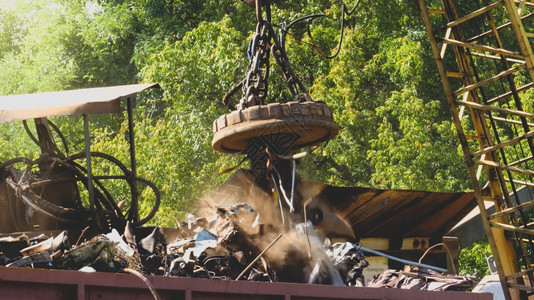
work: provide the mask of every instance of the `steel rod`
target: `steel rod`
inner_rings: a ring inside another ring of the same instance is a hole
[[[130,153],[130,157],[132,177],[135,178],[137,177],[136,159],[135,144],[134,124],[133,117],[133,107],[132,98],[128,97],[126,101],[127,105],[128,123],[128,130]],[[134,180],[132,181],[133,186],[131,203],[130,214],[130,221],[136,222],[139,221],[139,215],[138,198],[139,196],[137,188],[137,182]]]
[[[256,262],[273,246],[283,235],[283,233],[281,233],[262,251],[242,272],[241,272],[235,280],[236,281],[238,281]]]
[[[534,119],[534,114],[529,113],[524,111],[517,110],[498,107],[495,106],[485,105],[478,103],[469,101],[457,100],[455,101],[460,105],[464,105],[470,108],[496,112],[510,115],[514,115],[522,117]]]
[[[85,149],[86,160],[87,170],[87,186],[89,197],[90,209],[93,210],[95,209],[94,192],[94,188],[92,182],[92,169],[90,149],[89,129],[89,125],[88,118],[87,114],[84,114],[83,117],[84,127]]]
[[[447,271],[446,269],[433,266],[416,262],[403,259],[395,257],[379,251],[371,249],[361,246],[355,245],[356,249],[362,250],[362,251],[366,252],[385,257],[389,259],[397,261],[405,264],[412,265],[429,269],[439,272],[444,273],[448,272]]]
[[[521,53],[511,51],[504,49],[483,45],[471,43],[462,42],[454,39],[449,39],[436,37],[436,41],[437,41],[457,46],[467,48],[479,50],[494,53],[501,54],[506,56],[510,56],[520,58],[524,58],[521,54]]]
[[[504,71],[503,71],[496,75],[487,79],[478,82],[465,87],[458,90],[453,93],[456,97],[457,96],[466,92],[474,90],[483,86],[494,82],[502,78],[522,69],[526,67],[526,64],[521,64]]]

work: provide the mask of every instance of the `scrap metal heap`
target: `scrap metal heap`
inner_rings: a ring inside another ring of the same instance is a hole
[[[297,226],[294,233],[279,234],[262,250],[264,237],[271,236],[263,226],[256,224],[260,215],[248,205],[239,205],[227,210],[219,209],[210,221],[190,215],[178,230],[154,228],[134,228],[128,223],[121,236],[115,228],[109,234],[100,234],[81,243],[85,232],[64,231],[54,237],[43,234],[30,238],[25,235],[13,237],[0,238],[0,247],[5,251],[0,254],[0,264],[9,267],[25,267],[51,269],[78,270],[82,272],[127,272],[142,278],[146,275],[157,275],[169,277],[182,277],[227,280],[239,280],[273,282],[295,282],[355,286],[362,286],[362,272],[367,263],[357,245],[349,242],[342,242],[323,245],[310,224]],[[375,279],[369,287],[391,287],[422,290],[465,291],[470,289],[475,281],[474,276],[445,276],[430,270],[411,267],[403,271],[390,271]]]
[[[172,232],[176,237],[172,242],[168,242],[163,230],[157,227],[148,232],[146,227],[133,229],[129,222],[121,236],[115,228],[109,234],[100,234],[80,244],[85,231],[79,236],[72,231],[65,231],[55,237],[44,234],[31,238],[25,235],[14,237],[0,238],[0,247],[4,250],[0,255],[0,264],[9,267],[25,267],[76,270],[87,272],[118,272],[132,270],[145,274],[154,275],[233,280],[303,282],[342,285],[359,285],[363,268],[367,266],[363,253],[350,243],[339,243],[326,247],[326,251],[317,252],[318,245],[312,245],[312,250],[317,256],[315,270],[305,270],[309,267],[307,261],[301,258],[299,244],[304,245],[305,228],[300,228],[299,238],[294,237],[286,238],[280,235],[265,249],[258,249],[263,243],[252,243],[258,236],[262,235],[263,226],[252,228],[249,222],[258,218],[257,212],[249,206],[241,205],[228,210],[219,210],[212,220],[208,221],[204,218],[197,219],[191,215],[180,230]],[[291,265],[277,257],[280,251],[293,252]],[[267,250],[275,254],[263,257]],[[248,226],[248,232],[241,229]]]

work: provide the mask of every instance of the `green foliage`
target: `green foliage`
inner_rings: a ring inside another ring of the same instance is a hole
[[[315,177],[321,180],[342,185],[362,185],[403,189],[419,189],[441,191],[463,190],[468,188],[468,180],[463,160],[458,151],[458,145],[448,112],[438,91],[442,88],[434,82],[429,84],[428,71],[434,63],[426,54],[416,34],[370,42],[377,33],[358,29],[346,31],[343,48],[328,74],[317,79],[312,89],[313,94],[317,100],[323,100],[332,106],[335,112],[336,122],[342,127],[340,134],[317,154],[312,163],[324,163],[332,168]]]
[[[192,203],[205,189],[220,184],[225,178],[214,174],[236,163],[237,159],[215,153],[210,147],[212,121],[227,111],[220,102],[221,97],[244,77],[249,63],[246,55],[248,40],[255,28],[255,11],[240,1],[227,0],[173,1],[120,0],[106,1],[39,0],[28,3],[2,7],[0,11],[0,28],[8,33],[0,37],[0,94],[7,94],[122,84],[142,81],[160,83],[162,91],[137,100],[136,123],[139,175],[154,181],[163,191],[163,206],[155,224],[173,225],[176,217],[192,209]],[[417,3],[408,1],[363,1],[353,15],[347,16],[344,40],[339,56],[331,61],[323,57],[334,53],[338,42],[341,7],[338,1],[308,0],[275,2],[271,12],[277,29],[306,14],[326,14],[310,23],[311,38],[304,23],[293,25],[287,35],[288,55],[295,71],[309,89],[315,99],[331,106],[341,130],[337,138],[320,147],[301,163],[300,172],[304,177],[332,184],[449,191],[468,189],[466,173],[451,124],[425,31],[422,26]],[[127,162],[126,128],[123,114],[116,117],[91,117],[94,143],[93,149],[111,154]],[[291,98],[279,68],[272,59],[269,101],[287,101]],[[57,118],[56,123],[62,127],[77,152],[82,149],[80,119]],[[18,134],[24,135],[21,127],[6,126],[0,144],[10,145]],[[30,150],[12,150],[4,145],[1,156],[36,155]],[[120,199],[127,197],[128,189],[119,183],[109,182]],[[31,149],[31,142],[16,140],[17,149]],[[111,174],[118,171],[102,162],[101,172]],[[142,208],[145,214],[151,202],[148,190]],[[350,9],[357,1],[346,1]]]
[[[205,134],[211,130],[213,120],[223,113],[222,105],[217,100],[235,82],[237,74],[234,64],[241,59],[243,47],[235,42],[241,40],[239,32],[228,27],[228,17],[221,22],[217,23],[203,23],[197,28],[187,33],[181,41],[166,45],[162,51],[150,59],[148,67],[143,71],[146,80],[160,83],[164,90],[163,103],[153,106],[154,102],[149,102],[146,106],[140,107],[140,112],[136,119],[144,120],[137,125],[137,136],[139,172],[160,187],[164,199],[157,222],[171,225],[185,213],[191,210],[197,198],[207,190],[222,182],[223,177],[216,176],[217,172],[235,162],[214,152],[211,148],[211,135]],[[102,138],[99,147],[117,147],[122,144],[121,149],[107,149],[114,153],[127,153],[122,133],[111,138],[105,138],[106,134],[101,134]],[[149,109],[156,107],[163,113]],[[160,118],[151,117],[155,112]]]
[[[489,244],[486,238],[481,239],[481,240],[466,248],[462,249],[459,256],[459,273],[463,275],[471,275],[476,274],[478,280],[482,279],[485,275],[489,275],[489,270],[487,264],[486,259],[492,255]]]
[[[243,36],[237,31],[229,26],[229,18],[225,18],[219,23],[202,23],[195,29],[187,33],[182,40],[172,44],[167,44],[162,51],[151,57],[143,73],[145,80],[160,83],[164,91],[163,99],[181,110],[202,113],[209,107],[217,105],[222,108],[222,104],[218,101],[227,90],[235,84],[239,75],[244,72],[239,66],[246,67],[244,53],[246,49]]]
[[[397,189],[442,190],[458,190],[465,187],[469,179],[465,176],[457,176],[466,169],[457,152],[451,150],[457,148],[455,141],[455,133],[450,121],[439,122],[435,120],[439,110],[439,101],[431,101],[426,103],[418,97],[414,90],[404,90],[400,92],[393,92],[384,105],[376,110],[383,120],[378,129],[378,138],[371,140],[372,149],[368,151],[368,159],[375,165],[375,172],[372,176],[373,182],[380,186]]]
[[[62,12],[62,7],[54,1],[43,0],[43,1],[23,3],[17,2],[14,10],[9,10],[0,15],[0,23],[6,24],[4,30],[14,29],[7,36],[7,44],[0,50],[8,50],[0,55],[0,82],[0,94],[9,94],[56,90],[65,88],[73,77],[74,65],[72,59],[66,55],[64,42],[67,37],[66,33],[71,29],[71,25],[66,22],[65,16]],[[12,24],[17,19],[17,25]]]
[[[0,153],[0,161],[5,161],[17,157],[26,157],[31,159],[35,159],[39,156],[38,150],[30,139],[25,133],[21,122],[17,123],[9,123],[0,125],[0,149],[2,150]]]
[[[22,25],[23,24],[17,15],[10,11],[6,11],[2,8],[0,8],[0,20],[3,20],[0,24],[0,59],[4,56],[9,53],[17,53],[20,49],[20,41],[25,34],[25,30]]]

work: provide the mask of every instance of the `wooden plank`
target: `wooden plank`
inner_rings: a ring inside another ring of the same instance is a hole
[[[524,209],[534,206],[534,201],[530,201],[530,202],[523,203],[510,208],[505,209],[499,212],[497,212],[489,216],[490,219],[494,219],[513,213],[518,211]]]
[[[534,268],[529,268],[531,269],[526,270],[516,273],[506,276],[506,279],[509,280],[514,278],[521,277],[530,273],[534,272]]]
[[[525,5],[528,6],[534,7],[534,3],[530,2],[526,2],[525,0]],[[524,0],[514,0],[515,3],[518,4],[522,1]]]
[[[518,165],[524,163],[533,159],[534,158],[531,154],[531,156],[526,157],[511,163],[508,164],[511,166],[513,166]]]
[[[474,51],[472,51],[471,54],[473,56],[490,59],[495,60],[502,60],[503,58],[504,57],[492,55],[486,53],[482,53]],[[506,57],[505,56],[506,61],[512,63],[518,63],[523,64],[526,62],[523,60],[517,59]]]
[[[465,137],[469,139],[476,140],[478,141],[482,139],[483,137],[476,135],[472,135],[466,134]]]
[[[524,0],[520,0],[518,10],[518,15],[521,16],[523,12],[523,10],[525,6],[526,1]]]
[[[534,183],[522,181],[514,179],[511,180],[510,178],[506,177],[503,179],[508,182],[513,182],[513,183],[521,185],[530,187],[534,187]]]
[[[383,251],[385,250],[389,250],[389,239],[387,238],[371,237],[360,238],[359,244],[364,247],[375,250]]]
[[[487,196],[483,196],[482,199],[483,197],[483,201],[493,202],[497,202],[498,199],[497,199],[493,197]]]
[[[513,172],[531,176],[534,176],[534,171],[529,170],[507,165],[500,164],[496,162],[493,161],[483,160],[474,161],[475,165],[482,165],[499,168],[505,170]]]
[[[442,9],[435,9],[429,8],[427,9],[428,13],[433,14],[440,14],[444,15],[447,13]]]
[[[534,292],[534,287],[529,286],[525,285],[518,284],[512,283],[508,283],[508,286],[512,288],[525,291]]]
[[[508,123],[522,125],[522,122],[520,120],[516,120],[510,119],[494,116],[491,118],[496,121]],[[528,123],[526,124],[530,127],[534,127],[534,123]]]
[[[429,243],[429,238],[427,237],[408,237],[403,239],[401,249],[404,250],[417,250],[426,249],[430,246]]]
[[[492,32],[492,30],[488,30],[483,33],[467,39],[467,42],[474,42],[479,39],[486,36],[491,34]],[[511,22],[508,22],[504,24],[497,27],[497,31],[507,28],[511,26]],[[534,12],[533,12],[521,17],[522,22],[523,21],[533,16],[534,16]]]
[[[447,77],[458,78],[463,78],[464,74],[460,72],[446,72],[447,76]]]
[[[440,57],[443,59],[445,57],[446,51],[448,44],[444,43],[443,42],[440,54]],[[451,32],[452,34],[452,29],[450,28],[446,29],[445,38],[450,38]]]

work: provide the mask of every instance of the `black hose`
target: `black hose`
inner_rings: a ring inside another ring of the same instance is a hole
[[[127,219],[113,198],[111,194],[105,187],[101,180],[106,179],[121,179],[126,181],[129,186],[131,194],[137,193],[137,189],[136,182],[141,182],[150,187],[153,191],[155,195],[154,205],[146,217],[138,221],[130,220],[134,226],[139,226],[144,224],[153,218],[159,207],[161,202],[161,195],[159,189],[151,182],[143,178],[133,176],[132,172],[123,163],[113,156],[99,152],[91,152],[90,155],[94,157],[98,157],[109,161],[118,167],[124,175],[120,176],[97,176],[93,178],[93,184],[97,187],[95,190],[95,202],[97,210],[102,210],[102,213],[113,212],[110,217],[114,216],[120,223],[126,223]],[[59,149],[54,141],[52,146],[54,153],[50,153],[45,157],[43,156],[35,161],[22,157],[11,159],[0,164],[0,171],[11,165],[18,163],[26,163],[28,171],[29,170],[44,159],[50,159],[66,168],[74,173],[75,178],[88,188],[87,177],[87,170],[80,164],[74,160],[85,159],[85,153],[79,153],[69,157],[69,149],[67,141],[65,137],[57,126],[49,121],[51,128],[57,133],[60,138],[67,155],[66,155]],[[20,185],[11,180],[10,186],[15,189],[25,203],[34,209],[51,217],[66,223],[82,223],[84,218],[80,218],[80,214],[85,215],[93,213],[83,209],[72,209],[59,206],[37,196],[30,191],[22,191]],[[37,145],[42,148],[41,143],[30,130],[26,121],[23,121],[24,128],[32,141]],[[105,224],[99,224],[103,227]]]

